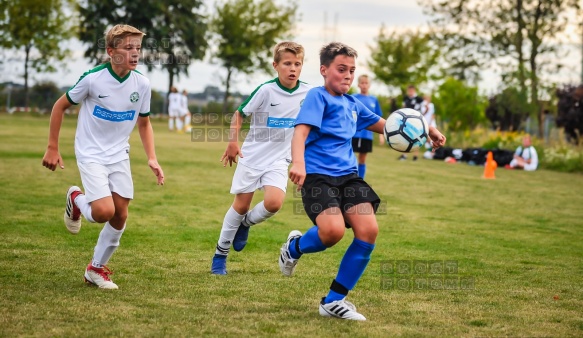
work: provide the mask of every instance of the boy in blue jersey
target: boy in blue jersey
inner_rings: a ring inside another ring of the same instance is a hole
[[[303,100],[310,87],[299,80],[303,64],[304,50],[302,46],[294,42],[283,42],[275,45],[273,66],[278,75],[276,78],[261,85],[241,104],[235,113],[231,124],[230,141],[221,159],[224,166],[238,162],[233,178],[230,192],[236,196],[225,216],[211,265],[211,274],[227,275],[226,262],[231,246],[237,251],[243,250],[247,243],[250,227],[262,222],[275,215],[281,207],[285,197],[288,180],[287,172],[291,158],[291,140],[293,136],[293,126]],[[238,136],[244,116],[252,117],[249,132],[241,148],[238,143]],[[264,190],[264,199],[249,210],[254,194],[257,189]]]
[[[319,313],[323,316],[354,320],[366,320],[364,316],[356,311],[355,306],[345,300],[346,295],[352,290],[365,270],[375,245],[378,229],[375,213],[380,202],[379,197],[368,184],[357,175],[356,159],[352,150],[351,140],[357,130],[367,129],[380,134],[384,128],[385,120],[372,112],[362,103],[347,93],[354,78],[356,51],[342,43],[334,42],[323,47],[320,53],[320,70],[325,82],[324,86],[311,89],[308,93],[296,120],[292,146],[292,166],[289,173],[290,179],[301,189],[304,208],[308,216],[315,225],[303,235],[297,229],[291,232],[281,250],[279,262],[280,269],[284,275],[291,276],[301,255],[325,250],[342,240],[346,227],[353,229],[354,239],[343,257],[336,277],[332,282],[329,293],[320,302]],[[444,146],[445,138],[436,128],[430,128],[429,134],[435,147]]]
[[[357,131],[352,140],[353,151],[358,153],[358,176],[364,179],[366,171],[366,157],[368,153],[372,152],[373,142],[373,133],[366,129]],[[361,75],[358,79],[358,86],[360,90],[359,94],[352,95],[359,100],[373,112],[382,118],[382,113],[379,102],[375,96],[369,95],[370,82],[367,75]]]

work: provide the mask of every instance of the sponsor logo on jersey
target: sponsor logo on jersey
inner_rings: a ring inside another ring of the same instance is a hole
[[[356,122],[358,116],[356,111],[352,111],[353,118]]]
[[[269,105],[273,106],[277,106],[281,104],[282,103],[278,103],[276,104],[272,103]]]
[[[130,96],[130,101],[133,103],[137,102],[139,99],[139,93],[137,92],[133,92]]]
[[[115,122],[132,121],[134,118],[137,111],[133,110],[122,112],[111,111],[105,108],[96,105],[93,111],[93,116],[94,116],[100,119]]]
[[[111,96],[109,95],[100,95],[102,94],[98,95],[98,98],[105,98]]]
[[[295,122],[295,118],[282,118],[268,117],[267,123],[267,127],[270,128],[293,128]]]

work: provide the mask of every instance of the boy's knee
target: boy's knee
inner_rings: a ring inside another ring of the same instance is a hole
[[[340,241],[343,237],[345,230],[344,224],[341,226],[329,227],[325,229],[320,228],[318,232],[322,242],[326,247],[330,247],[334,245]]]
[[[104,223],[108,221],[113,218],[115,212],[114,208],[104,207],[98,207],[96,208],[92,208],[92,216],[94,220],[98,223]]]
[[[271,213],[276,213],[281,209],[283,202],[278,200],[271,200],[267,201],[268,200],[264,201],[264,206],[267,211]]]

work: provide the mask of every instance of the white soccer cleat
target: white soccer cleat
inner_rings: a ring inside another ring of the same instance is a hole
[[[85,271],[84,278],[85,282],[96,286],[102,289],[118,289],[118,286],[114,283],[113,283],[109,277],[112,273],[112,272],[108,267],[104,266],[101,268],[96,268],[89,264]]]
[[[356,307],[351,303],[344,299],[326,304],[324,303],[325,297],[323,297],[319,307],[319,312],[321,316],[328,317],[332,317],[342,319],[355,320],[362,321],[366,321],[366,318],[361,314],[356,311]]]
[[[66,201],[66,206],[64,216],[64,222],[67,229],[71,234],[76,234],[80,231],[81,223],[81,211],[77,206],[74,201],[76,197],[82,194],[81,189],[76,186],[71,186],[67,192]]]
[[[289,233],[286,243],[284,243],[280,251],[279,266],[282,274],[289,277],[293,274],[298,261],[298,259],[293,259],[290,254],[289,250],[289,246],[291,242],[294,238],[298,238],[302,236],[301,232],[297,230],[294,230]]]

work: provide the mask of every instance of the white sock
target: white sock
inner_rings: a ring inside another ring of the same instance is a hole
[[[248,212],[247,216],[243,222],[244,226],[252,226],[256,224],[260,223],[266,220],[276,214],[268,211],[264,205],[264,201],[260,201],[250,212]]]
[[[181,119],[177,119],[176,122],[176,129],[180,131],[181,129],[182,131],[184,127]]]
[[[174,118],[169,118],[168,123],[169,121],[169,130],[174,130]]]
[[[231,206],[225,215],[219,239],[216,248],[216,254],[221,255],[228,255],[231,246],[238,228],[244,216],[237,213]]]
[[[81,194],[76,197],[74,201],[77,206],[80,210],[82,214],[89,222],[94,223],[95,223],[95,221],[92,216],[92,212],[91,205],[87,200],[86,196],[83,194]]]
[[[95,247],[93,259],[91,265],[97,268],[101,268],[102,266],[107,264],[109,260],[119,245],[121,237],[125,229],[125,224],[123,230],[118,230],[114,229],[108,222],[106,222],[99,236],[97,243]]]
[[[190,113],[186,115],[185,120],[185,125],[187,129],[191,128],[191,115]]]

